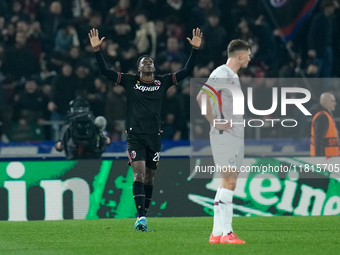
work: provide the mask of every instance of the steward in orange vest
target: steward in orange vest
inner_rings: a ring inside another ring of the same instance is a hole
[[[339,142],[338,131],[331,111],[335,109],[335,99],[333,95],[329,93],[322,93],[320,100],[320,104],[317,112],[314,116],[312,122],[311,131],[311,135],[310,156],[339,156],[340,151],[339,148]],[[322,102],[322,95],[325,95],[328,100],[325,104],[321,104]],[[331,98],[328,98],[330,94],[334,100],[332,105],[331,103]],[[323,105],[328,106],[326,109]],[[334,105],[334,107],[331,106]]]

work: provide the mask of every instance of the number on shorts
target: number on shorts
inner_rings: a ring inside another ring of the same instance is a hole
[[[156,152],[154,155],[153,161],[158,162],[160,158],[160,152]]]

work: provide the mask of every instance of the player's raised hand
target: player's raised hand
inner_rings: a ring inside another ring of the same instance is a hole
[[[199,49],[200,47],[203,35],[203,34],[199,28],[195,28],[197,29],[193,29],[193,37],[191,40],[188,36],[187,39],[194,49]]]
[[[90,41],[92,47],[95,52],[100,50],[100,47],[102,43],[105,38],[106,37],[102,37],[100,40],[99,37],[98,30],[94,28],[92,28],[88,34]]]

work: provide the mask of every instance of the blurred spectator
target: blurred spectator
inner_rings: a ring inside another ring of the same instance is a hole
[[[18,0],[14,0],[16,1],[12,1],[12,5],[10,10],[8,14],[7,12],[8,18],[12,23],[15,23],[19,21],[20,20],[24,20],[28,21],[29,20],[29,16],[25,13],[24,14],[22,3]]]
[[[14,99],[19,90],[17,81],[16,80],[13,76],[9,75],[7,75],[7,77],[3,80],[1,84],[3,87],[3,101],[5,104],[2,110],[2,131],[5,136],[8,134],[9,134],[13,116],[14,108]],[[5,141],[8,141],[6,137],[5,137]]]
[[[278,74],[279,77],[286,78],[291,78],[300,76],[298,74],[297,65],[296,61],[292,59],[289,59],[285,61],[287,62],[283,62]]]
[[[211,0],[198,0],[198,1],[197,5],[193,7],[190,13],[189,15],[188,13],[188,28],[189,30],[198,27],[202,27],[204,24],[206,19],[206,15],[215,7],[213,1]]]
[[[15,24],[13,23],[8,23],[6,27],[6,28],[1,31],[2,36],[2,40],[3,40],[5,46],[13,46],[11,45],[15,44],[15,39],[16,33]]]
[[[134,40],[134,43],[138,51],[139,55],[148,55],[154,58],[156,57],[157,43],[157,35],[156,35],[154,22],[148,20],[147,16],[145,12],[140,12],[135,15],[135,22],[138,27],[137,31],[136,32]]]
[[[125,49],[122,50],[121,55],[120,62],[116,62],[116,70],[120,70],[123,72],[130,72],[134,73],[136,72],[136,68],[135,64],[139,56],[138,52],[135,46],[131,44],[129,48],[125,50]]]
[[[205,67],[200,67],[202,68],[196,67],[194,69],[193,78],[208,78],[211,70],[209,68]]]
[[[29,16],[30,21],[32,21],[36,19],[37,14],[39,10],[39,6],[41,1],[33,0],[20,0],[23,6],[23,12]]]
[[[129,48],[130,44],[129,42],[133,40],[134,36],[132,32],[131,25],[123,22],[121,21],[117,21],[117,22],[113,27],[113,32],[111,36],[108,36],[108,39],[112,39],[114,42],[118,44],[120,49],[125,50]]]
[[[313,115],[311,130],[311,135],[310,156],[325,156],[329,157],[334,156],[340,156],[339,141],[339,133],[335,123],[333,114],[332,113],[335,109],[336,104],[336,100],[334,95],[330,93],[326,92],[321,95],[319,104],[314,106],[311,110]]]
[[[104,115],[104,111],[106,102],[106,96],[108,92],[108,86],[107,81],[105,78],[101,77],[100,78],[96,78],[94,81],[95,88],[95,92],[91,94],[88,94],[88,97],[87,97],[94,115],[95,116],[100,116]]]
[[[274,71],[268,70],[266,73],[266,78],[262,78],[262,83],[259,84],[259,86],[253,89],[253,107],[258,110],[262,110],[262,111],[271,109],[274,104],[275,106],[273,92],[274,86],[277,90],[277,99],[281,97],[280,96],[279,89],[280,91],[277,75]],[[273,129],[270,125],[267,127],[263,127],[261,131],[261,137],[268,138],[279,137],[280,127],[275,125]],[[271,114],[264,116],[258,116],[248,113],[248,117],[267,119],[280,119],[281,113],[280,111],[281,107],[277,104],[276,111]]]
[[[58,74],[61,73],[61,70],[64,63],[66,59],[66,56],[61,53],[57,52],[52,52],[48,54],[46,54],[46,57],[47,65],[49,65],[49,69],[51,70],[55,70]]]
[[[102,16],[100,13],[96,12],[91,12],[91,15],[87,23],[83,23],[79,24],[78,31],[78,35],[81,47],[82,46],[84,46],[88,44],[88,32],[93,28],[97,28],[101,30],[106,31],[106,27],[103,24]]]
[[[3,134],[4,136],[3,129],[3,112],[5,108],[5,97],[2,82],[2,80],[0,80],[0,142],[3,141]],[[0,71],[1,71],[1,60],[0,62]],[[0,77],[3,77],[1,73],[1,72],[0,73]]]
[[[182,65],[184,65],[186,60],[186,56],[184,52],[180,49],[180,45],[178,39],[174,37],[169,37],[167,40],[167,45],[166,50],[160,53],[159,52],[159,57],[166,57],[167,61],[171,63],[174,59],[176,59],[180,61]]]
[[[86,100],[94,96],[96,89],[94,83],[94,78],[92,74],[91,75],[90,70],[88,66],[85,62],[80,62],[76,68],[75,67],[76,86],[76,90],[75,92],[76,96],[83,98]]]
[[[206,40],[205,35],[202,39],[202,43],[200,49],[199,48],[200,54],[198,54],[196,61],[196,67],[201,68],[207,68],[208,70],[212,70],[217,63],[214,62],[210,57],[208,48],[206,46]],[[210,75],[206,76],[209,77],[209,76]],[[225,53],[226,55],[226,52]],[[223,57],[223,54],[222,55]]]
[[[226,42],[227,35],[225,29],[221,26],[220,25],[220,13],[215,10],[211,10],[207,15],[207,22],[202,28],[204,34],[205,42],[204,48],[207,52],[208,53],[210,58],[213,59],[220,59],[223,51],[225,50],[227,45],[227,40]]]
[[[276,72],[278,69],[277,53],[277,48],[274,36],[268,25],[265,21],[263,15],[258,16],[253,25],[254,34],[256,34],[257,40],[257,49],[256,53],[252,53],[252,58],[253,58],[251,62],[256,65],[264,65],[269,67]],[[252,50],[254,46],[253,44]]]
[[[321,3],[321,12],[317,14],[313,17],[311,25],[309,30],[308,47],[308,56],[315,59],[318,66],[318,70],[317,77],[321,77],[326,78],[332,77],[333,59],[333,32],[334,22],[333,15],[335,11],[339,6],[338,2],[334,0],[323,0]],[[327,86],[323,89],[327,90]]]
[[[66,115],[69,108],[69,102],[76,97],[77,81],[73,73],[72,67],[69,63],[65,63],[62,67],[62,72],[55,79],[52,85],[51,100],[48,104],[48,109],[51,113],[50,120],[56,122],[52,126],[52,139],[56,141],[59,137],[60,124],[57,123],[57,121],[63,121]]]
[[[43,34],[41,30],[41,26],[40,22],[36,21],[35,21],[29,26],[29,30],[27,36],[28,36],[27,43],[28,48],[32,51],[33,55],[38,59],[40,58],[42,53],[43,53],[43,45],[42,47]]]
[[[263,20],[264,16],[259,16],[253,23],[243,18],[238,25],[232,39],[238,38],[248,42],[252,45],[252,53],[250,65],[258,67],[258,71],[266,71],[270,67],[273,69],[277,69],[276,64],[276,51],[274,37],[266,23]]]
[[[168,61],[166,56],[164,55],[159,57],[158,56],[156,63],[157,63],[156,65],[156,69],[158,72],[158,73],[162,75],[163,74],[170,73],[170,62]]]
[[[244,96],[245,95],[249,95],[248,92],[248,88],[253,88],[253,104],[256,97],[258,96],[262,97],[262,95],[256,95],[255,81],[254,76],[250,69],[248,68],[246,69],[240,69],[238,73],[242,91]],[[247,124],[245,127],[245,132],[244,134],[246,138],[252,138],[255,136],[255,132],[254,128],[250,127]],[[249,110],[249,109],[246,105],[248,104],[245,101],[244,116],[247,122],[247,119],[252,119],[253,115]]]
[[[62,15],[62,6],[60,2],[58,1],[53,1],[49,6],[49,10],[43,10],[41,14],[39,16],[39,20],[41,24],[44,37],[43,45],[44,51],[48,51],[47,52],[51,51],[54,47],[55,38],[58,30],[60,26],[64,21],[65,23],[65,19]]]
[[[259,1],[245,0],[235,0],[233,6],[229,6],[230,10],[231,8],[230,14],[230,18],[227,18],[225,21],[228,30],[231,30],[237,26],[242,20],[246,20],[249,22],[253,22],[256,18],[256,2],[258,2]]]
[[[80,45],[77,33],[74,27],[70,24],[63,23],[65,24],[61,25],[56,35],[54,46],[54,51],[64,54],[70,50],[74,45],[76,47]]]
[[[75,21],[74,19],[77,28],[81,26],[83,24],[88,24],[93,11],[91,7],[92,6],[86,6],[81,9],[81,15],[76,17]]]
[[[45,140],[44,131],[43,125],[45,124],[45,120],[48,119],[47,102],[47,98],[42,92],[38,86],[35,80],[31,79],[27,79],[25,83],[24,90],[15,96],[14,113],[15,111],[14,120],[15,122],[13,123],[10,134],[10,139],[14,141],[35,140]]]
[[[5,15],[8,8],[8,2],[6,1],[0,1],[0,16],[4,16]]]
[[[34,56],[31,50],[26,45],[27,38],[24,32],[17,32],[15,38],[15,44],[7,49],[6,48],[5,54],[3,70],[6,75],[10,74],[19,79],[23,77],[28,77],[39,71],[39,67],[38,60]]]
[[[165,28],[167,37],[174,37],[180,40],[182,40],[184,37],[184,28],[183,26],[180,22],[179,18],[174,16],[168,16],[165,20]]]
[[[69,56],[68,60],[72,66],[72,67],[76,67],[81,60],[82,60],[81,51],[79,47],[78,46],[75,46],[71,47],[68,53],[68,58]]]
[[[5,41],[3,39],[3,30],[4,30],[6,26],[5,19],[3,16],[0,16],[0,32],[1,30],[0,38],[0,42],[1,42]]]
[[[147,10],[149,14],[149,19],[153,21],[154,21],[157,19],[162,18],[163,14],[168,12],[164,11],[164,5],[163,0],[140,0],[136,8],[136,10]],[[182,2],[182,0],[181,0],[177,0],[175,1]]]
[[[106,48],[103,49],[103,54],[107,60],[108,65],[113,66],[114,66],[119,59],[118,52],[119,45],[118,44],[111,41],[107,41],[106,44],[107,42]]]
[[[335,42],[339,42],[340,40],[340,17],[339,10],[335,16],[335,22],[334,33],[335,35],[334,40]],[[340,59],[338,58],[334,58],[334,77],[340,77]],[[340,54],[340,43],[333,43],[334,47],[334,56],[339,56]]]
[[[181,135],[180,139],[182,140],[186,140],[190,139],[190,123],[191,119],[190,114],[191,107],[193,107],[197,104],[194,104],[194,106],[191,106],[191,100],[197,95],[193,95],[193,91],[195,91],[190,88],[190,81],[185,82],[187,83],[183,82],[182,87],[182,92],[180,96],[181,103],[181,110],[182,112],[180,116],[181,123],[180,130]]]
[[[27,37],[28,35],[29,27],[27,22],[23,20],[18,20],[16,23],[16,32],[21,32],[25,34]]]
[[[113,141],[122,140],[125,129],[124,121],[126,116],[126,101],[127,99],[125,89],[119,85],[115,85],[109,91],[107,95],[105,107],[105,116],[107,120],[107,129]]]
[[[114,7],[110,8],[106,19],[108,25],[109,24],[114,24],[118,21],[121,21],[125,23],[130,24],[132,20],[133,16],[132,13],[133,11],[130,2],[130,0],[119,0],[117,4]]]
[[[166,12],[168,16],[173,17],[178,17],[181,21],[181,23],[185,23],[189,17],[189,15],[186,15],[189,13],[191,5],[188,3],[191,1],[177,0],[167,0],[165,4],[164,11],[165,14]]]
[[[73,0],[69,2],[72,2],[71,7],[72,5],[72,13],[74,18],[77,18],[81,16],[82,15],[82,11],[89,7],[89,4],[87,0]]]
[[[232,39],[238,38],[242,40],[246,41],[252,44],[252,52],[253,56],[257,52],[258,48],[257,40],[258,40],[257,36],[256,36],[251,28],[249,21],[245,20],[247,19],[242,19],[237,25],[235,29],[235,33],[232,35]]]
[[[182,116],[181,100],[179,95],[177,92],[177,86],[171,86],[167,91],[166,96],[164,102],[163,112],[162,114],[163,124],[163,128],[162,139],[177,140],[181,139],[181,132],[183,123],[181,118]]]
[[[164,20],[160,19],[159,19],[155,21],[155,30],[157,38],[157,49],[156,51],[158,55],[161,52],[166,49],[166,45],[167,37],[165,30],[165,24]]]
[[[272,101],[273,95],[273,89],[274,87],[278,88],[279,86],[277,73],[269,69],[266,73],[266,78],[261,79],[257,79],[255,82],[253,96],[256,99],[253,99],[254,108],[260,110],[266,110],[270,109],[273,104],[273,99]],[[268,117],[272,117],[276,115],[275,114],[279,115],[280,111],[279,106],[274,113],[270,116],[266,116]],[[257,86],[256,83],[260,83]]]
[[[44,58],[41,58],[40,63],[40,72],[35,74],[32,76],[34,79],[38,84],[38,85],[43,87],[48,84],[50,87],[52,83],[57,74],[57,72],[56,71],[51,69],[51,67],[48,63]]]

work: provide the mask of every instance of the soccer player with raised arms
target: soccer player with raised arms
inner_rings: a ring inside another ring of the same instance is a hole
[[[139,75],[135,75],[120,73],[113,70],[108,67],[100,51],[100,47],[105,37],[99,39],[98,30],[93,27],[88,35],[98,63],[101,73],[116,84],[124,87],[127,93],[127,112],[125,124],[127,135],[127,149],[129,160],[133,170],[133,194],[138,215],[134,228],[140,231],[148,231],[146,215],[151,201],[155,174],[159,163],[161,144],[161,112],[165,96],[169,87],[176,84],[191,74],[194,68],[196,56],[201,44],[202,34],[199,28],[193,30],[193,34],[192,39],[186,38],[192,47],[191,53],[184,68],[176,72],[159,76],[154,74],[155,68],[153,59],[149,56],[142,56],[138,59],[137,64]]]
[[[208,80],[204,86],[205,90],[212,88],[217,90],[222,102],[222,106],[216,106],[212,104],[212,100],[205,91],[201,90],[197,97],[197,101],[202,109],[202,98],[209,100],[206,104],[206,113],[205,118],[211,123],[210,136],[210,141],[215,165],[224,166],[224,168],[221,172],[222,179],[221,184],[216,193],[214,201],[214,221],[212,233],[209,242],[212,243],[241,244],[246,243],[237,237],[232,228],[233,206],[232,201],[238,175],[236,168],[239,172],[244,156],[244,126],[240,123],[243,123],[243,115],[233,115],[233,100],[231,92],[226,88],[221,88],[225,84],[232,85],[240,88],[239,78],[237,74],[240,68],[246,68],[250,60],[251,48],[250,44],[242,40],[232,40],[227,47],[228,58],[226,63],[216,68],[210,75]],[[229,121],[218,124],[213,122],[217,119],[225,119]],[[239,123],[231,126],[230,119],[234,123]],[[203,93],[207,95],[202,97]]]

